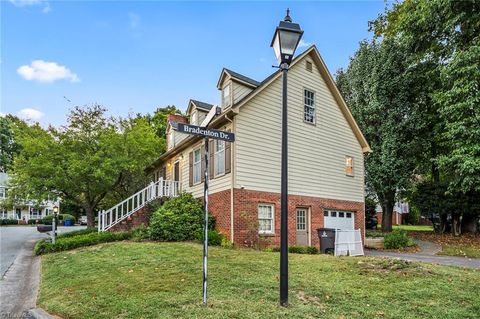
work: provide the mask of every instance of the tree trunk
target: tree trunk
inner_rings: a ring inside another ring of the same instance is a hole
[[[461,234],[461,215],[457,213],[452,213],[452,234],[455,236],[460,236]]]
[[[474,234],[480,231],[479,227],[478,226],[478,221],[479,217],[471,215],[466,215],[464,216],[463,216],[461,225],[463,234],[464,233],[472,233]]]
[[[382,210],[383,210],[382,217],[382,232],[391,232],[392,230],[392,221],[393,209],[394,205],[392,203],[388,203],[385,205],[383,205]]]
[[[87,228],[95,228],[95,216],[94,209],[92,206],[88,205],[85,208],[86,213],[87,217]]]

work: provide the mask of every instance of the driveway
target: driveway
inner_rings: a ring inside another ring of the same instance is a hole
[[[36,241],[49,235],[37,233],[36,227],[24,226],[9,226],[7,227],[0,227],[0,252],[1,268],[0,293],[1,297],[0,308],[0,318],[12,318],[23,317],[28,318],[25,314],[27,310],[35,307],[37,293],[39,282],[40,258],[33,256],[33,249]],[[59,227],[58,233],[62,233],[85,228],[84,226],[74,226],[70,227]]]
[[[409,261],[424,262],[435,264],[438,264],[461,267],[480,269],[480,259],[449,256],[441,256],[437,255],[442,249],[440,245],[434,243],[423,241],[416,241],[421,250],[417,253],[401,253],[378,250],[365,249],[365,256],[371,256],[395,258]]]

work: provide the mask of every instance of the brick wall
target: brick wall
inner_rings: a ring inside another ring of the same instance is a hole
[[[392,225],[400,225],[404,223],[404,218],[406,218],[406,214],[401,214],[395,211],[392,214]],[[382,212],[377,212],[376,215],[378,223],[378,225],[381,225],[382,223],[383,217]]]
[[[128,231],[143,225],[141,224],[148,225],[152,212],[147,208],[149,207],[143,207],[136,212],[120,222],[108,230],[111,231]]]
[[[249,246],[257,244],[261,246],[273,245],[274,246],[279,246],[280,240],[280,193],[261,192],[243,189],[234,189],[234,218],[235,222],[234,233],[234,240],[237,245],[244,246]],[[319,246],[319,241],[316,229],[324,226],[323,209],[335,209],[355,212],[355,229],[360,229],[364,238],[365,227],[364,216],[364,203],[360,202],[345,201],[306,196],[294,195],[289,195],[288,215],[289,235],[289,245],[295,245],[296,238],[295,234],[296,230],[296,208],[300,207],[309,208],[311,218],[310,233],[312,246]],[[263,203],[273,204],[275,208],[275,235],[263,235],[258,238],[258,204]]]

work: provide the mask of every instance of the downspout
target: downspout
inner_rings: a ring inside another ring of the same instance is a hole
[[[230,198],[230,240],[233,244],[234,242],[234,186],[235,178],[234,173],[235,175],[236,170],[234,166],[235,160],[234,162],[235,153],[234,149],[235,147],[235,143],[231,143],[231,177]],[[233,118],[233,120],[229,118],[227,114],[225,114],[225,118],[230,122],[232,123],[232,132],[235,133],[235,118]]]

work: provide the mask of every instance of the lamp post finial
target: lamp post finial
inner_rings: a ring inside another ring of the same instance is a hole
[[[285,15],[284,21],[288,22],[292,22],[292,20],[290,16],[290,10],[288,7],[286,11],[287,12],[286,17]]]

